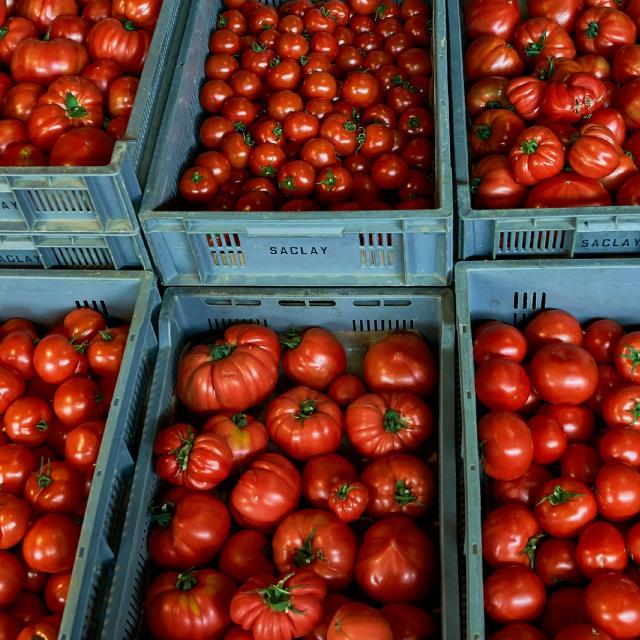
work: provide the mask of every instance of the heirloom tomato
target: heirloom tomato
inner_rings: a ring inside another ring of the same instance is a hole
[[[272,558],[270,542],[264,534],[253,530],[241,530],[229,537],[222,548],[219,559],[219,569],[239,583],[244,583],[255,575],[262,574],[276,575],[276,571]]]
[[[151,35],[148,31],[139,28],[130,20],[122,21],[116,18],[107,18],[96,23],[91,29],[86,40],[86,47],[93,62],[106,59],[116,62],[122,71],[127,74],[141,75],[151,41]]]
[[[66,462],[48,461],[43,460],[40,465],[39,474],[32,474],[25,485],[24,495],[27,502],[36,513],[56,513],[74,515],[80,506],[82,498],[82,486],[83,480],[78,471]]]
[[[224,438],[231,450],[233,458],[232,470],[236,470],[249,463],[267,449],[268,437],[267,431],[263,424],[259,422],[249,415],[241,413],[233,414],[229,412],[224,412],[208,419],[202,428],[203,433],[212,433]]]
[[[522,119],[529,121],[537,119],[541,114],[543,101],[547,85],[546,81],[534,76],[519,76],[508,81],[504,90],[505,95],[508,102]],[[509,108],[503,106],[498,105],[501,108]]]
[[[528,13],[530,17],[544,17],[552,20],[556,22],[569,33],[573,32],[576,20],[583,7],[583,0],[527,0]]]
[[[522,74],[524,70],[524,63],[515,49],[502,38],[492,35],[484,35],[473,41],[465,52],[464,63],[468,82],[474,82],[485,76],[491,76],[514,77]]]
[[[549,128],[538,126],[533,126],[521,132],[512,148],[509,156],[515,179],[522,184],[531,186],[545,179],[552,177],[560,172],[564,165],[564,152],[563,145],[555,134]]]
[[[362,482],[338,482],[331,490],[328,502],[329,509],[343,522],[351,522],[356,520],[362,516],[368,506],[369,494],[367,487]]]
[[[492,109],[483,112],[475,119],[471,127],[470,146],[474,156],[478,158],[497,153],[506,153],[511,149],[526,126],[523,120],[517,114],[505,109]]]
[[[595,180],[581,176],[574,172],[567,172],[563,171],[550,178],[539,183],[532,188],[524,205],[529,208],[557,208],[602,206],[611,205],[611,197],[603,185]]]
[[[90,60],[83,44],[64,38],[59,38],[51,40],[39,40],[35,38],[25,38],[18,44],[11,58],[11,75],[17,83],[33,82],[46,87],[54,81],[63,76],[73,76],[80,75]]]
[[[326,640],[355,640],[366,637],[378,640],[394,640],[390,625],[381,612],[363,604],[355,602],[349,602],[337,610],[328,626]]]
[[[602,81],[586,72],[579,72],[571,74],[566,80],[560,82],[549,82],[542,104],[542,110],[546,118],[552,121],[559,121],[571,123],[578,122],[581,118],[594,112],[603,105],[606,97],[606,88]]]
[[[9,66],[14,52],[20,43],[27,38],[36,38],[38,34],[34,24],[29,20],[23,17],[15,16],[7,20],[0,29],[0,62]]]
[[[85,127],[71,130],[60,137],[55,144],[50,155],[50,165],[55,166],[107,166],[111,161],[115,140],[105,132],[91,127]]]
[[[515,0],[471,0],[464,5],[464,19],[467,36],[472,40],[484,35],[493,35],[504,39],[509,42],[512,38],[514,32],[521,20],[520,4]]]
[[[313,458],[305,465],[302,475],[302,489],[305,499],[316,508],[328,508],[328,501],[332,489],[336,483],[350,483],[356,481],[358,476],[352,464],[344,458],[336,454],[328,454]]]
[[[475,208],[488,209],[508,209],[521,207],[527,194],[527,188],[516,181],[508,158],[502,155],[491,155],[485,157],[472,167],[472,175],[470,187]]]
[[[16,14],[30,20],[42,35],[48,32],[53,21],[57,16],[66,15],[78,15],[78,3],[74,0],[18,0]]]
[[[604,178],[617,168],[621,159],[622,151],[617,142],[613,133],[605,126],[593,123],[589,123],[580,128],[579,135],[568,152],[568,163],[577,174],[587,178],[596,179]]]
[[[629,16],[623,12],[609,7],[592,7],[585,10],[578,18],[575,28],[576,47],[583,53],[594,53],[611,58],[620,47],[635,43],[637,32],[636,26]]]
[[[114,16],[124,20],[133,22],[137,27],[152,31],[154,29],[158,19],[162,5],[162,0],[114,0],[112,4],[112,12]]]
[[[568,59],[576,58],[576,50],[572,40],[568,33],[557,23],[553,20],[545,17],[534,17],[520,24],[515,31],[513,39],[513,45],[521,58],[529,67],[534,66],[538,58],[546,61],[559,58]]]

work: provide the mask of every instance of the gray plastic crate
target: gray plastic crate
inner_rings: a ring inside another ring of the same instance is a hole
[[[617,207],[586,207],[571,209],[522,209],[488,210],[474,209],[471,203],[469,162],[463,57],[465,40],[461,22],[463,0],[452,0],[447,3],[449,30],[451,93],[457,211],[459,216],[458,235],[458,258],[463,259],[480,257],[489,258],[539,257],[592,257],[604,254],[637,254],[640,250],[640,207],[631,206]]]
[[[110,317],[130,320],[131,328],[123,361],[106,424],[101,448],[83,522],[68,595],[58,638],[62,640],[91,639],[98,637],[119,544],[122,524],[134,469],[138,438],[142,424],[154,361],[157,350],[157,339],[153,325],[160,301],[153,274],[144,272],[114,273],[89,271],[78,274],[15,270],[0,272],[0,319],[21,315],[46,326],[52,326],[74,307],[90,306]]]
[[[158,331],[160,344],[125,524],[102,636],[103,640],[134,638],[138,636],[149,571],[147,542],[150,525],[149,509],[155,499],[159,481],[153,466],[153,443],[157,430],[170,423],[176,404],[174,386],[178,360],[185,344],[193,335],[220,330],[236,322],[255,322],[280,331],[312,325],[335,331],[371,332],[410,329],[420,331],[437,350],[439,358],[438,426],[439,448],[439,531],[441,576],[442,638],[460,638],[459,622],[456,532],[454,409],[454,343],[452,294],[449,290],[397,289],[392,292],[377,289],[357,290],[339,289],[311,290],[297,289],[263,290],[170,288],[166,292],[160,314]]]
[[[70,235],[49,233],[39,234],[0,234],[0,269],[7,268],[84,269],[132,269],[151,270],[152,268],[146,247],[140,231],[134,233],[123,234]]]
[[[172,75],[173,62],[176,58],[189,4],[180,0],[164,0],[140,82],[133,109],[124,139],[116,143],[110,165],[101,167],[0,167],[0,233],[14,232],[102,233],[130,232],[139,228],[137,213],[146,179]]]
[[[640,301],[628,292],[634,290],[640,278],[640,260],[634,259],[603,260],[560,260],[477,262],[457,263],[456,268],[456,302],[462,408],[462,453],[464,476],[465,532],[465,585],[466,607],[462,613],[466,630],[465,637],[471,640],[482,640],[484,636],[483,578],[481,527],[481,478],[477,436],[477,422],[472,335],[472,326],[479,321],[494,319],[521,326],[531,314],[545,308],[558,308],[570,312],[581,322],[608,316],[625,325],[637,325],[640,317]]]
[[[199,123],[204,119],[199,100],[210,33],[222,4],[221,0],[194,0],[186,28],[173,85],[167,101],[167,108],[141,209],[140,218],[151,253],[161,278],[165,285],[297,285],[302,284],[337,285],[447,285],[451,280],[453,237],[451,166],[449,131],[445,0],[434,0],[433,35],[435,150],[436,210],[290,213],[286,212],[193,212],[166,210],[176,198],[179,177],[197,155]]]

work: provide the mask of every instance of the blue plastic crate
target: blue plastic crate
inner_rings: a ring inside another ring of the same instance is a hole
[[[456,264],[456,303],[462,409],[462,463],[464,475],[465,573],[464,590],[467,604],[462,612],[464,636],[471,640],[484,639],[483,572],[481,525],[481,472],[477,436],[477,422],[472,335],[472,326],[479,321],[493,319],[520,326],[533,314],[544,308],[567,310],[581,322],[608,316],[625,325],[637,325],[640,317],[640,300],[628,293],[636,287],[640,277],[640,259],[611,259],[606,260],[556,260],[476,262],[465,262]]]
[[[279,290],[195,289],[169,288],[165,295],[159,318],[159,350],[122,539],[102,635],[103,640],[133,638],[138,636],[149,571],[147,543],[150,526],[149,510],[155,499],[159,482],[153,468],[153,443],[157,430],[170,424],[176,404],[174,385],[178,362],[185,343],[194,335],[219,330],[237,322],[255,322],[279,331],[308,326],[323,326],[332,331],[371,332],[417,329],[438,351],[440,378],[437,409],[439,442],[439,528],[441,583],[442,638],[460,638],[459,622],[456,529],[454,410],[454,345],[452,296],[449,290],[398,289],[393,291],[375,289],[359,290],[328,289],[322,290],[284,289]]]
[[[68,235],[52,233],[38,234],[0,234],[0,269],[9,268],[84,269],[127,269],[152,270],[151,264],[141,231],[127,234]]]
[[[40,272],[15,270],[0,272],[0,318],[21,316],[51,327],[73,308],[85,306],[94,308],[107,316],[130,320],[131,327],[124,357],[106,424],[101,448],[83,522],[66,605],[58,638],[64,640],[97,638],[102,625],[105,604],[118,551],[122,524],[135,464],[138,437],[142,425],[153,365],[157,350],[157,338],[153,326],[160,301],[153,274],[146,272],[114,273],[91,271],[75,274],[60,271]]]
[[[470,176],[467,127],[468,121],[465,96],[465,84],[463,58],[465,39],[461,18],[464,0],[450,0],[447,4],[449,31],[451,92],[452,96],[452,120],[455,179],[458,217],[458,258],[463,259],[474,258],[561,257],[592,257],[605,254],[637,254],[640,250],[640,207],[633,206],[615,207],[586,207],[563,209],[524,209],[486,210],[473,208],[470,189]],[[520,0],[524,15],[526,15],[526,1]]]
[[[137,214],[172,76],[173,65],[176,58],[189,4],[180,0],[164,0],[159,18],[153,37],[124,139],[116,143],[110,165],[101,167],[0,167],[0,233],[15,232],[51,232],[81,234],[132,232],[139,228]]]
[[[311,212],[228,212],[176,211],[172,209],[180,176],[197,155],[199,125],[204,118],[199,101],[210,32],[223,5],[221,0],[196,0],[192,4],[157,146],[141,208],[140,218],[151,253],[162,281],[167,285],[300,285],[445,285],[451,282],[453,239],[452,196],[447,69],[446,0],[433,1],[433,39],[436,209],[406,211]]]

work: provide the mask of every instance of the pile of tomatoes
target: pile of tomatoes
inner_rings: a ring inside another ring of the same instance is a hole
[[[115,141],[124,136],[162,2],[158,0],[0,0],[0,166],[97,166],[110,164]]]
[[[168,640],[357,640],[436,639],[438,621],[423,608],[439,608],[436,547],[427,529],[434,523],[436,478],[426,458],[435,448],[435,419],[424,399],[433,396],[437,385],[437,364],[427,344],[415,333],[389,334],[368,347],[362,363],[363,379],[348,372],[345,349],[335,335],[320,327],[280,336],[265,326],[242,324],[229,327],[218,341],[191,346],[182,356],[177,373],[176,393],[182,405],[178,415],[182,420],[158,432],[154,443],[155,469],[162,482],[158,506],[154,508],[148,546],[155,575],[145,597],[145,622],[153,638]]]
[[[474,333],[474,356],[477,366],[475,385],[479,404],[488,410],[477,424],[483,467],[488,480],[482,535],[483,558],[485,562],[484,603],[490,627],[503,627],[490,636],[492,640],[604,640],[640,637],[640,368],[640,331],[628,332],[614,320],[598,319],[582,327],[571,314],[558,310],[547,310],[532,319],[522,331],[496,320],[480,325]]]
[[[203,151],[179,180],[179,193],[189,206],[207,210],[290,211],[433,208],[433,115],[430,98],[432,65],[429,26],[431,8],[427,0],[321,0],[287,0],[277,8],[254,0],[225,0],[226,9],[218,17],[216,30],[211,34],[200,103],[207,115],[198,132]]]
[[[522,14],[518,0],[470,0],[465,3],[464,18],[469,43],[464,60],[467,88],[467,113],[470,121],[468,137],[472,162],[471,188],[475,207],[486,209],[635,205],[640,201],[640,46],[637,42],[640,25],[640,0],[527,0],[528,19]]]
[[[20,318],[9,319],[0,326],[0,635],[3,640],[56,640],[66,601],[80,530],[108,411],[127,340],[128,324],[108,329],[105,318],[93,309],[81,308],[69,312],[60,325],[46,332],[39,331],[29,320]]]

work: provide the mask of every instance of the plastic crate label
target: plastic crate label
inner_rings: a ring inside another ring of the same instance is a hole
[[[26,267],[31,266],[38,267],[42,267],[41,259],[38,253],[34,251],[25,250],[1,251],[0,249],[0,267],[17,267],[15,266]]]
[[[577,232],[576,237],[574,253],[637,253],[640,249],[640,233],[636,231],[629,231],[625,232]]]
[[[306,255],[313,256],[326,255],[328,248],[327,246],[312,246],[308,247],[302,246],[280,245],[282,246],[269,246],[269,252],[271,255],[286,256],[301,256]]]

